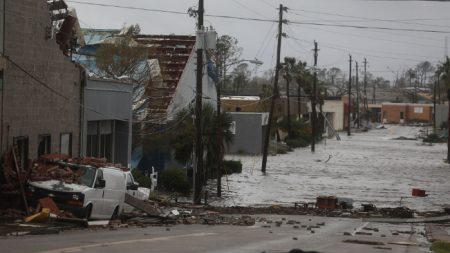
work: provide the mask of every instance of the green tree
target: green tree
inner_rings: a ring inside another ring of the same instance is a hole
[[[303,88],[304,90],[307,85],[307,74],[306,67],[307,63],[306,62],[298,61],[293,70],[293,77],[297,84],[297,101],[298,119],[300,119],[302,114],[301,107],[301,91]]]
[[[172,126],[169,136],[171,146],[174,150],[175,159],[179,162],[185,164],[189,162],[192,156],[195,133],[195,128],[190,116],[191,112],[187,110],[180,111],[173,121],[169,122],[169,127]],[[219,148],[217,140],[218,128],[217,114],[214,107],[209,104],[205,104],[203,107],[202,116],[202,133],[204,149],[206,153],[205,172],[211,175],[214,167],[220,157],[218,152]],[[223,143],[222,144],[222,151],[225,145],[227,145],[231,143],[233,136],[230,130],[232,122],[231,115],[222,112],[221,117],[221,131]]]
[[[249,67],[247,63],[241,63],[234,69],[232,73],[233,79],[232,83],[234,96],[235,95],[240,95],[245,88],[246,87],[247,87],[250,82],[251,70],[250,72]]]
[[[438,65],[438,72],[442,74],[442,78],[445,84],[445,86],[447,90],[447,98],[449,102],[450,100],[450,58],[446,57],[446,61]],[[447,147],[447,162],[450,163],[450,134],[447,141],[448,142]],[[450,127],[447,127],[447,132],[449,135],[450,131]],[[450,101],[449,103],[449,113],[450,111]],[[447,126],[450,126],[449,122],[447,122]]]
[[[242,52],[242,48],[238,46],[238,40],[231,36],[227,35],[223,35],[218,38],[217,42],[216,49],[213,54],[216,60],[218,72],[222,79],[222,86],[225,90],[229,81],[227,74],[228,70],[229,70],[233,63],[237,62],[241,56]]]

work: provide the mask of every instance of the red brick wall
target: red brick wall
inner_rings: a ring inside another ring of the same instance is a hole
[[[383,104],[381,109],[382,115],[382,121],[386,123],[392,123],[396,124],[400,123],[400,116],[401,112],[403,112],[405,121],[406,121],[407,107],[407,105],[401,105],[403,104],[395,105],[385,105]]]
[[[385,123],[391,123],[396,124],[400,123],[400,115],[403,111],[404,119],[404,123],[415,122],[419,121],[420,122],[432,122],[432,107],[431,105],[399,104],[398,105],[392,104],[383,104],[381,110],[382,114],[382,118]]]

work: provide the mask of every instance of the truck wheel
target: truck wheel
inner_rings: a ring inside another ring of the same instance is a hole
[[[111,220],[117,220],[119,217],[119,206],[117,206],[114,210],[114,211],[111,217]]]
[[[92,211],[92,204],[90,204],[85,208],[84,219],[89,220],[90,220]]]

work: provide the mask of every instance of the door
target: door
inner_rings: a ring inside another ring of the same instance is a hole
[[[105,188],[103,184],[100,182],[104,181],[103,172],[102,170],[98,169],[96,171],[96,176],[93,188],[91,190],[89,196],[91,204],[92,202],[92,207],[91,218],[105,218],[104,203]]]

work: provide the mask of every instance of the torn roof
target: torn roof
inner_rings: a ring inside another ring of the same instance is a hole
[[[195,45],[196,40],[195,36],[167,35],[137,35],[133,37],[137,43],[141,46],[148,48],[149,55],[148,57],[153,63],[157,62],[156,66],[148,66],[151,68],[152,76],[157,76],[153,73],[159,72],[159,82],[155,83],[149,87],[147,93],[149,97],[148,115],[152,118],[157,117],[161,117],[166,114],[167,109],[175,94],[176,89],[178,85],[189,58]]]
[[[148,59],[145,64],[148,68],[151,82],[146,88],[145,92],[149,102],[144,117],[151,121],[154,119],[162,119],[166,117],[167,110],[171,102],[175,95],[176,90],[188,61],[196,42],[196,37],[187,35],[143,35],[140,34],[131,36],[135,43],[129,46],[146,48],[148,52]],[[101,44],[114,42],[116,39],[120,39],[126,30],[112,29],[82,29],[87,46],[78,49],[78,54],[85,56],[95,56],[96,52]]]

